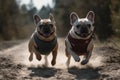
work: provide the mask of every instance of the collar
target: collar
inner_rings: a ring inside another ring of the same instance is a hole
[[[71,30],[69,34],[72,35],[70,36],[76,39],[81,39],[85,40],[91,38],[93,36],[94,32],[92,30],[86,38],[83,38],[79,36],[72,30]]]
[[[48,41],[45,41],[38,38],[37,33],[36,31],[34,34],[34,39],[36,43],[39,43],[40,41],[45,43],[49,43],[52,42],[57,39],[56,35],[52,40]]]

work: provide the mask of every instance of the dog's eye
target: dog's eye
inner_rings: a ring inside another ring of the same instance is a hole
[[[82,25],[78,25],[76,27],[78,28]]]
[[[91,24],[87,24],[87,25],[90,29],[91,25]]]

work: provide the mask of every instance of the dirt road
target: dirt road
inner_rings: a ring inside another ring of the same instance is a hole
[[[68,70],[66,67],[65,63],[67,58],[66,57],[64,51],[65,46],[64,45],[64,39],[59,39],[59,50],[57,58],[57,62],[55,66],[52,67],[50,63],[52,57],[50,54],[48,59],[49,61],[49,66],[50,67],[46,68],[42,66],[44,63],[44,58],[43,56],[41,61],[37,61],[34,55],[34,58],[32,62],[29,62],[28,58],[29,54],[27,46],[28,42],[29,41],[24,41],[18,44],[8,48],[2,49],[0,52],[0,80],[75,80],[73,79],[80,80],[118,80],[120,79],[120,53],[114,49],[107,47],[95,45],[94,51],[89,63],[87,65],[83,66],[76,62],[72,59],[70,64],[70,68]],[[0,47],[2,47],[6,45],[7,44],[2,44]],[[10,44],[9,42],[8,44]]]

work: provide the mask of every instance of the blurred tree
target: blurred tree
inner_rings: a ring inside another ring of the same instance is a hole
[[[112,23],[113,29],[114,30],[116,35],[119,37],[120,37],[120,0],[111,0],[111,5],[110,6],[112,13],[112,17],[111,15],[112,19]]]
[[[18,31],[16,27],[17,26],[16,23],[17,16],[19,13],[19,9],[17,5],[15,0],[10,0],[12,1],[6,0],[0,0],[0,33],[3,38],[7,40],[14,38],[16,35],[17,37]]]
[[[34,7],[33,0],[30,0],[29,5],[28,3],[29,9],[32,9]]]
[[[37,14],[37,9],[38,8],[35,7],[31,8],[29,11],[28,9],[28,14],[30,18],[31,21],[33,21],[33,16],[36,12]]]
[[[37,13],[39,14],[41,18],[48,18],[50,13],[52,12],[52,10],[48,4],[47,6],[43,6],[39,12]]]
[[[107,1],[99,0],[53,0],[55,4],[54,8],[52,10],[49,5],[47,6],[43,6],[39,12],[38,12],[42,18],[47,18],[49,14],[49,13],[54,12],[54,16],[56,21],[57,29],[58,30],[57,33],[59,36],[66,36],[71,27],[70,23],[70,19],[69,17],[71,12],[76,12],[79,16],[80,17],[85,17],[87,13],[89,10],[93,10],[95,13],[95,31],[100,39],[102,40],[106,39],[112,35],[113,34],[113,30],[115,31],[116,35],[120,36],[119,34],[120,34],[120,13],[120,0],[105,0]],[[16,38],[24,38],[30,34],[34,29],[33,24],[33,16],[37,11],[36,6],[35,8],[32,0],[30,0],[29,6],[28,4],[27,8],[26,5],[22,5],[20,9],[19,4],[20,0],[18,0],[18,3],[16,3],[16,0],[10,0],[12,1],[6,0],[0,0],[0,38],[2,37],[3,39],[8,40]]]
[[[63,37],[61,36],[66,36],[66,35],[71,27],[70,24],[70,23],[69,20],[70,22],[69,17],[70,13],[73,9],[73,6],[70,5],[74,5],[75,8],[75,0],[54,0],[55,5],[54,10],[55,18],[56,22],[57,32],[58,36]]]
[[[29,8],[28,13],[31,20],[32,22],[33,20],[33,16],[36,12],[37,14],[37,9],[38,8],[34,7],[33,0],[30,0],[30,2],[28,6],[29,6]]]
[[[33,15],[36,11],[37,9],[34,7],[32,7],[28,10],[26,6],[27,5],[22,5],[20,9],[19,3],[16,2],[16,0],[10,0],[12,1],[6,0],[0,0],[0,41],[1,39],[5,40],[18,39],[25,38],[31,35],[31,31],[32,33],[34,29],[33,24]]]
[[[93,7],[94,12],[95,10],[96,18],[95,27],[95,31],[97,34],[100,40],[105,40],[113,35],[113,30],[112,25],[111,14],[112,16],[110,6],[111,5],[111,1],[109,0],[104,1],[100,0],[95,1],[97,0],[92,1],[95,3],[91,5],[95,5]]]
[[[113,32],[111,24],[111,11],[109,5],[110,7],[111,1],[109,0],[105,1],[101,0],[70,0],[72,1],[68,0],[53,0],[55,3],[55,8],[54,8],[56,19],[58,25],[57,25],[59,32],[58,31],[59,36],[65,36],[68,32],[71,27],[70,26],[70,19],[69,17],[70,13],[74,11],[75,12],[80,16],[78,17],[85,17],[88,11],[92,10],[94,11],[96,16],[95,19],[95,31],[97,34],[99,38],[99,39],[103,40],[108,38],[109,37],[113,34]],[[60,33],[63,32],[65,33]]]
[[[27,13],[28,12],[27,7],[24,3],[21,7],[21,11],[20,9],[21,13]]]

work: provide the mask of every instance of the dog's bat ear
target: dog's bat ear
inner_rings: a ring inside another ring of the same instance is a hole
[[[54,17],[52,13],[49,14],[49,18],[54,24],[55,22],[55,21]]]
[[[94,19],[95,15],[93,11],[89,11],[87,14],[86,18],[88,19],[93,23],[94,23]]]
[[[36,14],[33,16],[35,24],[39,24],[37,23],[42,19]]]
[[[70,14],[70,22],[72,26],[73,24],[78,18],[78,17],[77,13],[73,12]]]

